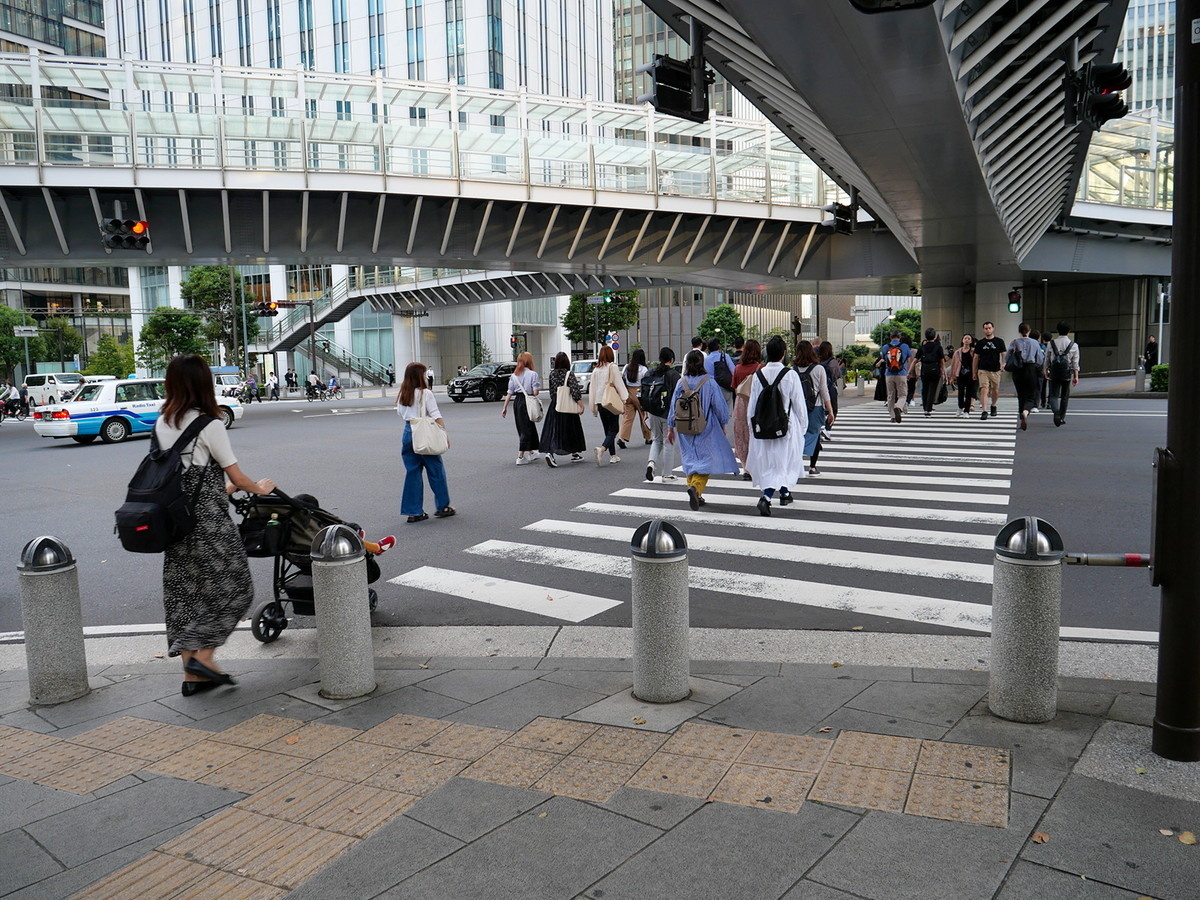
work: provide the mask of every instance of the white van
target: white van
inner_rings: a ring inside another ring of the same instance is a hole
[[[29,405],[43,405],[59,403],[63,400],[64,396],[76,390],[83,382],[83,378],[78,372],[60,372],[32,374],[27,376],[24,382],[28,390]]]

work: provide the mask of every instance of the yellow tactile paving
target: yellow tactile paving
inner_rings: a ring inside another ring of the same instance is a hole
[[[829,755],[833,742],[829,740],[805,736],[765,732],[757,732],[737,758],[739,763],[785,769],[802,772],[813,773],[819,772]]]
[[[260,748],[301,728],[303,723],[296,720],[262,714],[253,717],[225,730],[211,735],[212,740],[234,744],[249,748]]]
[[[1006,828],[1008,819],[1009,793],[1006,787],[998,784],[917,774],[914,778],[904,809],[908,814]]]
[[[564,759],[561,755],[516,747],[500,746],[472,764],[462,772],[463,776],[492,783],[517,787],[530,787]]]
[[[651,732],[605,725],[599,728],[571,754],[593,759],[641,766],[667,741],[668,735]]]
[[[302,770],[307,773],[354,782],[360,782],[377,773],[404,753],[402,750],[352,740],[337,747],[313,761],[306,764]]]
[[[704,799],[709,797],[730,767],[729,762],[698,757],[677,755],[664,751],[659,751],[652,756],[627,783],[629,787]]]
[[[251,752],[248,748],[214,741],[202,741],[163,759],[148,763],[145,767],[148,771],[188,780],[199,780],[223,766]]]
[[[119,752],[120,748],[141,737],[164,727],[163,723],[129,717],[121,717],[96,728],[67,739],[71,743],[77,744],[99,750]]]
[[[512,733],[504,730],[461,723],[456,723],[421,742],[414,749],[422,753],[465,760],[476,760],[505,741]]]
[[[302,727],[264,745],[263,749],[287,755],[301,757],[307,759],[315,759],[361,734],[357,729],[309,722]]]
[[[912,773],[914,770],[922,742],[916,739],[885,735],[848,731],[842,731],[836,739],[828,761],[832,763],[892,770]]]
[[[160,852],[154,851],[129,865],[94,883],[73,896],[69,900],[128,900],[135,897],[175,897],[217,871],[208,866]]]
[[[924,740],[922,744],[915,771],[919,774],[987,782],[1008,785],[1011,769],[1011,754],[1006,749]]]
[[[710,796],[713,800],[756,808],[791,813],[798,812],[814,781],[812,774],[792,770],[734,763]]]
[[[202,783],[250,794],[260,791],[296,771],[307,763],[304,759],[260,749],[243,755],[199,779]]]
[[[403,754],[366,779],[365,783],[386,789],[419,796],[430,793],[452,778],[468,765],[469,761],[414,752]]]
[[[756,732],[725,727],[689,722],[683,724],[662,748],[666,752],[679,755],[697,757],[732,762],[742,752]]]
[[[38,733],[14,728],[9,729],[0,733],[0,761],[6,760],[24,755],[33,751],[53,746],[61,742],[58,738]]]
[[[893,812],[903,812],[912,775],[908,773],[888,769],[830,763],[822,769],[809,793],[809,799],[849,806],[861,807]]]
[[[355,740],[382,745],[398,749],[409,750],[450,726],[451,722],[401,714],[395,716],[364,732]]]
[[[115,752],[146,761],[154,761],[161,760],[211,737],[211,732],[177,725],[165,725],[111,749]]]
[[[37,779],[37,784],[78,794],[90,793],[143,769],[146,765],[143,761],[106,752],[98,752],[94,755],[46,777]]]
[[[591,759],[584,757],[568,756],[534,784],[533,789],[580,800],[600,802],[606,801],[636,773],[638,767],[634,765]]]
[[[0,762],[0,774],[25,780],[35,781],[49,776],[91,757],[96,756],[99,751],[61,741],[33,750],[20,756],[10,758]]]
[[[597,731],[599,726],[588,723],[576,722],[544,717],[539,717],[508,737],[505,742],[507,746],[563,754],[572,752]]]

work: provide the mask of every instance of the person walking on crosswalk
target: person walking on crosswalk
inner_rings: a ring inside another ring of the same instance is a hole
[[[902,341],[903,332],[898,329],[893,329],[890,334],[889,341],[882,349],[880,362],[882,375],[885,380],[888,417],[896,423],[900,423],[906,406],[906,396],[909,372],[913,363],[911,348]]]
[[[833,409],[828,387],[826,370],[820,365],[814,346],[808,340],[802,340],[797,343],[793,367],[800,379],[808,416],[803,445],[803,455],[809,459],[808,475],[813,476],[820,475],[816,464],[820,453],[820,435],[825,423],[833,424]]]
[[[786,342],[778,335],[768,340],[766,348],[767,364],[751,376],[751,386],[745,414],[750,436],[746,468],[751,472],[755,484],[763,492],[757,504],[760,516],[771,515],[771,500],[775,491],[779,491],[781,507],[792,502],[789,486],[805,475],[803,460],[803,446],[809,420],[803,387],[798,374],[782,362],[786,351]],[[768,406],[782,410],[787,418],[786,430],[770,423]],[[777,398],[772,395],[778,390]]]
[[[501,411],[501,416],[506,417],[510,402],[513,402],[514,418],[519,443],[516,465],[525,465],[536,461],[539,455],[539,438],[537,426],[531,419],[528,411],[526,397],[536,397],[541,387],[540,378],[535,370],[532,354],[527,351],[518,355],[516,369],[509,378]]]
[[[738,467],[733,451],[724,432],[730,414],[722,390],[704,368],[704,354],[698,350],[691,350],[685,358],[683,375],[677,385],[669,408],[668,423],[668,440],[673,442],[678,434],[681,461],[688,484],[687,492],[690,506],[694,511],[704,504],[703,495],[712,474],[737,474]],[[680,399],[685,396],[698,398],[698,403],[692,404],[696,415],[686,421],[680,421]],[[697,433],[689,433],[690,429],[700,427],[700,422],[703,428]]]
[[[1028,414],[1037,404],[1038,373],[1043,369],[1044,355],[1038,342],[1029,337],[1031,329],[1028,323],[1022,322],[1019,326],[1019,337],[1012,342],[1007,350],[1006,357],[1009,361],[1006,365],[1012,373],[1013,383],[1018,396],[1019,418],[1019,429],[1023,431],[1027,429]]]
[[[733,372],[734,400],[733,416],[734,420],[734,446],[736,458],[743,467],[743,477],[746,481],[752,479],[747,463],[750,438],[750,428],[747,409],[754,373],[762,367],[762,347],[758,341],[751,339],[743,343],[741,353]]]
[[[961,346],[954,352],[951,363],[950,380],[956,385],[958,392],[958,417],[966,417],[972,413],[973,403],[977,389],[974,373],[973,359],[974,355],[974,336],[966,332],[961,339]]]
[[[651,433],[651,448],[645,472],[645,481],[653,481],[657,470],[663,483],[677,479],[673,472],[674,444],[666,440],[668,428],[667,420],[670,403],[681,375],[674,369],[675,359],[673,349],[663,346],[660,350],[658,364],[646,374],[640,386],[639,401],[646,414]]]
[[[1044,374],[1049,387],[1048,392],[1049,405],[1053,415],[1053,420],[1056,427],[1062,426],[1065,422],[1071,386],[1078,384],[1079,374],[1079,347],[1069,336],[1070,324],[1061,320],[1057,325],[1058,336],[1050,342],[1045,353]]]

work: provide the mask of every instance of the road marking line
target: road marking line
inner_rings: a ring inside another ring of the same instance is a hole
[[[985,550],[993,549],[995,537],[994,532],[981,533],[936,531],[880,525],[865,526],[858,523],[847,523],[797,517],[752,517],[705,511],[693,511],[685,508],[668,510],[671,519],[700,525],[745,529],[762,529],[774,532],[803,535],[822,535],[857,539],[915,543]],[[662,507],[586,502],[575,507],[573,511],[588,514],[607,514],[643,518],[658,518],[668,511]]]
[[[942,486],[958,489],[967,488],[994,488],[1000,490],[1008,490],[1012,483],[1007,479],[987,479],[936,477],[905,474],[900,479],[904,484]],[[870,473],[839,472],[825,471],[829,467],[821,457],[818,466],[822,471],[821,481],[852,482],[868,482],[875,485],[881,485],[881,476],[877,471]],[[888,475],[896,476],[897,472],[890,469]],[[881,494],[886,492],[884,488],[880,488]]]
[[[994,467],[976,467],[960,466],[952,459],[941,465],[917,465],[902,462],[888,467],[887,474],[892,477],[908,477],[909,473],[915,472],[981,474],[1011,476],[1012,469],[999,464]],[[823,457],[819,461],[819,469],[865,469],[875,473],[873,477],[877,480],[881,477],[881,470],[877,462],[852,459],[840,459],[831,451],[828,459]]]
[[[924,446],[911,447],[911,451],[942,456],[954,456],[1005,457],[1012,459],[1016,448],[996,449],[972,446],[967,448],[955,446],[943,446],[933,442],[922,441],[918,442],[905,442]],[[835,446],[839,452],[843,447],[852,450],[862,451],[866,450],[888,452],[893,442],[882,440],[876,443],[859,439],[839,440],[835,439]],[[903,453],[910,452],[910,447],[897,447],[896,452]],[[836,448],[827,444],[831,452]]]
[[[689,588],[867,615],[879,616],[986,633],[990,628],[990,607],[961,601],[945,600],[733,571],[727,571],[688,565]],[[540,565],[554,566],[612,577],[630,578],[630,559],[626,556],[617,556],[496,540],[490,540],[466,549],[469,553]]]
[[[843,497],[860,497],[871,498],[881,501],[904,500],[931,501],[939,504],[939,511],[942,504],[973,505],[1008,505],[1009,499],[1008,494],[985,494],[975,493],[964,495],[951,491],[929,491],[892,488],[893,482],[871,488],[832,484],[822,477],[801,479],[798,484],[791,485],[790,490],[795,494],[830,494]],[[745,480],[709,479],[708,488],[718,488],[731,490],[760,492],[760,488]]]
[[[755,559],[777,560],[791,563],[858,569],[875,569],[901,575],[937,578],[991,584],[993,575],[991,564],[939,560],[925,557],[898,557],[894,555],[758,541],[691,533],[687,537],[689,550],[705,551]],[[628,544],[634,529],[628,527],[545,519],[525,526],[525,530],[554,534],[563,534]]]
[[[881,518],[929,519],[930,510],[900,507],[890,507],[873,504],[840,503],[814,500],[808,500],[803,504],[805,512],[816,512],[876,517]],[[1009,519],[1005,514],[962,510],[940,509],[936,512],[938,520],[944,522],[960,522],[999,525],[1006,523]],[[710,504],[733,505],[752,509],[757,503],[757,496],[730,495],[706,491],[704,497]],[[609,496],[639,499],[663,499],[663,492],[636,488],[626,488],[614,492]],[[686,501],[686,495],[679,493],[680,502]],[[781,515],[787,515],[786,511],[781,511]]]
[[[983,464],[994,463],[1008,465],[1012,463],[1012,459],[1000,459],[967,455],[958,457],[951,457],[946,454],[929,455],[918,452],[892,452],[880,450],[871,450],[864,447],[851,449],[850,451],[838,450],[837,454],[848,459],[869,459],[876,460],[876,468],[883,472],[878,463],[886,461],[888,465],[887,474],[891,475],[894,471],[891,467],[892,461],[943,462],[943,467],[958,470],[957,463]],[[821,459],[819,464],[824,465],[827,460]]]
[[[391,584],[431,591],[562,620],[578,623],[616,606],[623,605],[619,601],[543,586],[435,567],[424,566],[388,580]]]
[[[1016,440],[972,439],[965,439],[960,435],[946,433],[918,435],[912,432],[888,431],[877,433],[865,429],[843,428],[839,421],[832,431],[835,442],[839,439],[849,442],[874,442],[908,444],[938,444],[952,441],[957,446],[969,448],[985,448],[1015,449]]]

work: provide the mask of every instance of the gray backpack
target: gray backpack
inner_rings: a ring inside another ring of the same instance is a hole
[[[690,390],[684,382],[683,389],[675,402],[675,429],[679,434],[696,435],[704,432],[706,423],[701,396],[699,392],[702,385],[710,376],[704,375]]]

